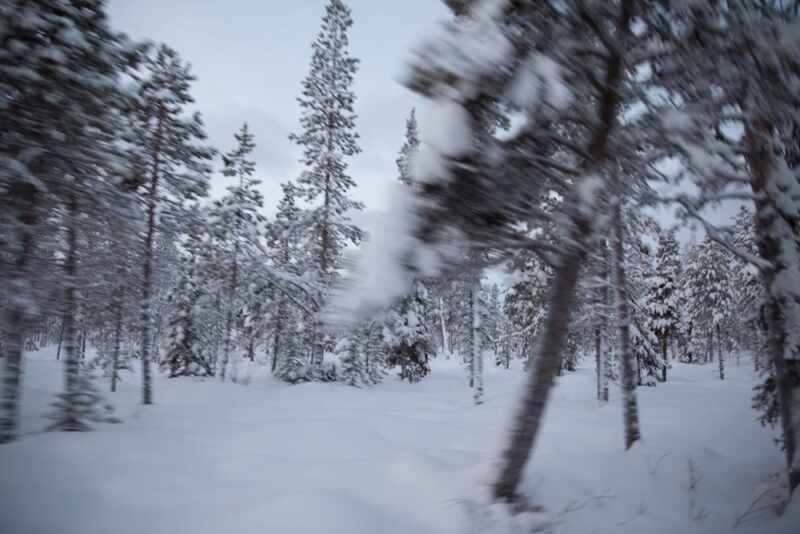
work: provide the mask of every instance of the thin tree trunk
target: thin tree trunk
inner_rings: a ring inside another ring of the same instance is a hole
[[[481,326],[480,305],[480,278],[477,276],[471,287],[471,310],[472,314],[471,323],[471,344],[470,348],[471,356],[471,368],[472,372],[471,383],[474,387],[473,401],[477,406],[483,403],[483,358],[481,352],[481,335],[480,330]]]
[[[439,296],[439,304],[440,320],[442,340],[442,350],[446,358],[449,358],[450,354],[450,350],[448,341],[445,316],[444,309],[443,298]]]
[[[662,370],[662,381],[665,382],[667,381],[667,368],[669,364],[668,355],[668,336],[664,335],[661,340],[662,356],[662,360],[663,365]]]
[[[236,294],[238,290],[238,273],[239,269],[238,262],[239,249],[238,234],[234,236],[235,242],[234,246],[232,270],[228,295],[227,311],[226,316],[224,345],[223,352],[223,360],[220,375],[221,381],[224,382],[226,378],[226,369],[229,364],[233,347],[232,334],[233,336],[233,315],[236,298]]]
[[[119,360],[121,348],[122,326],[123,313],[122,308],[122,300],[119,294],[122,288],[118,288],[114,301],[115,311],[115,323],[111,375],[111,392],[116,392],[119,368]]]
[[[225,333],[223,345],[223,357],[220,370],[220,378],[223,383],[226,379],[226,371],[229,364],[230,358],[232,340],[231,339],[231,334],[233,318],[232,306],[229,304],[226,315],[225,328]]]
[[[86,348],[87,331],[85,327],[84,327],[82,331],[81,338],[81,349],[80,360],[85,360]]]
[[[609,381],[611,368],[609,345],[606,335],[608,324],[606,317],[606,311],[609,307],[611,295],[608,289],[609,275],[608,247],[604,239],[600,244],[602,248],[602,262],[603,266],[602,275],[602,286],[600,290],[600,303],[605,309],[598,311],[598,322],[595,332],[597,379],[597,392],[598,400],[605,402],[609,402]]]
[[[64,319],[62,313],[62,318],[60,331],[58,340],[57,355],[57,360],[60,360],[60,357],[62,345],[64,334],[64,328],[65,324]]]
[[[281,298],[278,304],[278,312],[276,320],[273,342],[273,350],[271,368],[272,373],[275,373],[277,366],[281,345],[281,340],[282,332],[284,327],[283,322],[283,317],[285,313],[285,299]]]
[[[604,367],[601,335],[600,328],[595,328],[595,342],[596,376],[596,391],[597,399],[601,401],[603,400],[603,383]]]
[[[637,441],[641,439],[638,412],[634,371],[634,359],[630,346],[629,314],[624,255],[624,233],[621,201],[614,208],[614,224],[616,236],[615,243],[615,257],[617,309],[619,324],[620,359],[622,366],[622,387],[624,426],[625,448],[629,449]]]
[[[719,375],[721,380],[724,380],[725,376],[724,375],[725,368],[724,367],[724,358],[722,348],[721,328],[719,324],[716,325],[717,335],[718,363],[719,363]]]

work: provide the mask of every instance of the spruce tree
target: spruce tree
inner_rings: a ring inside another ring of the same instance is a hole
[[[174,311],[170,321],[170,333],[165,357],[161,365],[168,369],[170,377],[187,376],[208,376],[212,374],[210,355],[199,335],[198,308],[203,291],[201,276],[203,272],[201,263],[203,258],[202,241],[202,224],[199,219],[199,214],[196,210],[191,216],[183,246],[183,256],[180,262],[178,284],[171,296],[174,303]]]
[[[235,135],[237,146],[223,157],[223,176],[236,180],[236,185],[228,186],[228,195],[215,202],[210,214],[212,233],[215,239],[214,250],[218,271],[227,275],[222,284],[226,288],[225,319],[222,363],[219,368],[219,376],[223,382],[226,377],[226,373],[234,348],[234,317],[242,307],[244,302],[240,281],[243,259],[246,251],[251,250],[261,231],[260,226],[266,221],[259,211],[263,208],[263,197],[256,188],[261,182],[252,177],[255,172],[255,163],[250,158],[255,147],[254,138],[245,123]]]
[[[425,309],[428,296],[427,290],[423,284],[417,283],[414,289],[414,293],[404,298],[399,307],[393,309],[388,312],[383,331],[384,342],[388,351],[387,363],[388,367],[400,367],[399,378],[411,382],[417,382],[430,372],[429,361],[433,351],[429,330],[425,320]]]
[[[301,162],[305,168],[298,181],[307,199],[312,205],[309,223],[314,240],[314,255],[316,259],[318,277],[323,286],[330,284],[340,262],[342,251],[347,243],[358,244],[362,238],[362,232],[350,219],[350,211],[363,209],[363,204],[349,197],[349,192],[356,184],[347,172],[349,158],[360,152],[355,125],[356,115],[354,109],[355,95],[352,88],[359,61],[350,56],[348,32],[353,23],[350,10],[342,0],[329,0],[319,33],[312,45],[312,58],[309,72],[302,84],[303,92],[298,101],[302,109],[300,121],[301,132],[290,136],[303,150]],[[321,368],[324,351],[324,334],[322,322],[318,318],[313,329],[314,340],[311,361],[312,371]]]
[[[353,23],[350,10],[341,0],[329,0],[320,32],[313,44],[310,70],[303,82],[303,94],[298,100],[302,110],[300,121],[302,132],[290,136],[303,150],[302,163],[305,169],[298,181],[306,197],[314,206],[311,224],[316,240],[316,254],[320,276],[328,277],[339,263],[341,252],[347,242],[357,244],[362,238],[362,231],[349,220],[349,211],[363,209],[362,204],[349,198],[348,193],[356,184],[347,173],[347,159],[360,152],[355,125],[356,115],[354,109],[355,95],[352,88],[359,61],[350,56],[347,32]]]
[[[673,231],[667,231],[660,234],[659,238],[655,269],[647,280],[647,292],[644,298],[645,323],[647,327],[658,339],[661,355],[662,372],[661,381],[667,381],[668,355],[668,350],[670,342],[678,327],[678,277],[680,266],[679,247]]]
[[[279,203],[276,216],[269,224],[267,230],[268,245],[273,252],[272,265],[279,271],[298,277],[304,273],[309,262],[307,255],[306,238],[303,234],[302,211],[298,205],[298,198],[301,192],[297,185],[290,181],[281,184],[283,195]],[[298,309],[291,300],[286,291],[275,290],[275,307],[272,324],[272,339],[271,370],[280,377],[296,383],[305,373],[306,365],[299,336],[294,334],[296,325],[300,320],[300,314],[304,312]]]
[[[729,336],[729,323],[733,306],[731,292],[729,264],[721,246],[707,236],[697,248],[696,253],[689,256],[685,274],[690,296],[690,315],[693,326],[693,333],[704,346],[704,362],[712,362],[717,355],[720,379],[724,379],[724,358],[722,348],[724,334]]]
[[[399,173],[399,179],[402,184],[410,186],[413,182],[413,179],[410,168],[411,161],[414,156],[419,151],[420,142],[415,109],[412,108],[410,115],[406,122],[405,139],[396,162]]]

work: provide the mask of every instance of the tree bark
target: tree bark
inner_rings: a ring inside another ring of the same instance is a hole
[[[65,323],[62,314],[62,319],[61,324],[58,341],[57,351],[57,355],[56,359],[60,361],[60,356],[61,352],[63,339],[64,335],[64,325]]]
[[[163,132],[164,110],[160,110],[153,151],[153,165],[147,198],[147,224],[144,247],[142,296],[141,307],[141,339],[142,389],[142,404],[147,405],[153,404],[152,391],[152,381],[150,363],[150,336],[152,277],[156,226],[156,210],[158,202],[158,190],[160,174],[162,133]]]
[[[584,229],[576,229],[573,242],[579,245],[570,249],[570,253],[565,253],[560,267],[556,272],[550,310],[545,323],[540,345],[530,368],[521,404],[513,422],[510,444],[503,454],[499,476],[493,487],[494,500],[512,502],[517,498],[517,489],[540,427],[542,419],[555,377],[560,367],[562,350],[567,336],[572,304],[582,260],[585,254],[581,245],[586,242],[589,231],[588,222]]]
[[[476,275],[476,279],[473,283],[470,292],[471,316],[471,344],[470,348],[471,356],[471,369],[472,371],[471,384],[474,388],[473,399],[476,405],[482,404],[483,400],[483,358],[481,352],[481,334],[480,330],[481,326],[480,305],[480,277]]]
[[[722,344],[721,329],[719,324],[716,325],[717,337],[718,360],[719,366],[719,375],[721,380],[724,380],[725,376],[724,374],[725,370],[724,365],[724,358],[722,348]]]
[[[770,123],[766,120],[756,119],[745,131],[746,157],[750,170],[752,191],[757,195],[755,219],[758,249],[761,257],[771,263],[771,268],[761,270],[767,297],[766,304],[767,350],[772,363],[776,381],[779,412],[790,492],[800,485],[800,459],[796,456],[800,429],[800,362],[792,357],[796,347],[786,347],[789,333],[798,329],[800,325],[790,323],[784,307],[792,304],[786,300],[793,298],[779,283],[786,271],[797,272],[800,268],[797,263],[798,231],[800,224],[796,217],[781,211],[781,189],[775,182],[776,164]]]
[[[118,288],[115,296],[114,303],[115,322],[111,373],[111,392],[115,392],[117,387],[119,364],[119,360],[121,349],[122,325],[123,314],[122,307],[122,299],[119,295],[121,288]]]
[[[641,439],[635,381],[634,360],[630,345],[630,318],[629,313],[624,254],[624,230],[622,216],[622,205],[619,201],[614,208],[614,226],[616,235],[615,244],[615,286],[617,301],[617,310],[619,325],[620,356],[622,367],[622,387],[625,449],[629,449],[637,441]]]
[[[446,324],[444,308],[443,299],[442,297],[439,297],[439,309],[440,321],[442,340],[442,350],[446,358],[450,358],[450,350],[448,342]]]
[[[16,226],[16,237],[20,245],[10,274],[8,287],[20,291],[16,299],[11,299],[6,303],[4,317],[5,370],[3,374],[2,395],[0,402],[2,406],[2,417],[0,417],[0,443],[6,443],[16,439],[19,415],[19,405],[25,333],[30,314],[25,297],[33,297],[26,292],[31,281],[30,272],[30,264],[35,246],[35,229],[39,221],[38,207],[39,192],[33,184],[24,182],[11,185],[5,197],[9,200],[3,208],[14,215]]]
[[[22,359],[24,344],[24,314],[19,310],[11,310],[7,312],[6,323],[8,330],[5,336],[5,366],[3,376],[3,391],[2,402],[3,416],[0,420],[0,444],[10,442],[16,439],[19,414],[20,391],[22,368]]]
[[[80,360],[79,347],[77,341],[77,329],[75,317],[77,312],[76,285],[77,279],[77,254],[78,240],[76,227],[78,211],[77,200],[73,193],[69,202],[69,216],[67,232],[67,250],[64,269],[65,278],[64,303],[65,339],[64,343],[65,357],[65,394],[63,398],[63,411],[58,415],[59,419],[55,425],[58,429],[65,431],[79,431],[86,430],[86,425],[80,419],[76,404],[80,391]]]

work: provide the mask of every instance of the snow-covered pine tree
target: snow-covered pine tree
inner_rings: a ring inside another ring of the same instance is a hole
[[[350,211],[363,209],[363,205],[349,197],[349,192],[356,184],[347,172],[347,159],[360,152],[355,125],[356,115],[354,109],[355,95],[352,88],[359,61],[349,54],[348,30],[353,24],[350,10],[342,0],[328,0],[320,32],[312,45],[312,58],[309,72],[302,84],[303,92],[298,101],[302,110],[300,120],[301,132],[290,136],[303,150],[301,162],[305,168],[298,181],[308,201],[312,203],[309,221],[310,231],[314,237],[314,253],[319,281],[326,286],[330,284],[341,259],[341,253],[347,243],[358,244],[362,238],[362,232],[350,219]],[[318,318],[313,329],[315,339],[311,361],[312,371],[321,367],[324,353],[324,332],[322,322]]]
[[[547,308],[547,298],[548,274],[535,259],[529,259],[518,273],[519,280],[512,285],[507,292],[504,303],[504,312],[510,325],[510,331],[509,336],[513,347],[511,350],[516,358],[522,359],[527,368],[533,354],[537,338],[540,334]]]
[[[678,320],[679,296],[678,289],[680,266],[680,250],[673,231],[662,231],[659,237],[655,268],[647,280],[647,287],[643,302],[643,306],[646,316],[644,321],[647,329],[657,335],[662,361],[662,381],[667,381],[667,370],[669,365],[668,350],[672,338],[678,327]]]
[[[715,354],[721,358],[718,362],[720,379],[724,379],[724,359],[722,349],[723,343],[722,334],[728,335],[733,304],[729,264],[721,246],[707,235],[697,249],[697,252],[689,257],[691,261],[687,264],[685,274],[690,292],[690,316],[693,326],[693,333],[705,344],[704,362],[714,361]]]
[[[121,155],[117,141],[124,129],[120,118],[127,105],[127,95],[120,80],[120,73],[135,61],[140,48],[110,29],[102,0],[33,2],[9,0],[0,4],[0,42],[5,43],[0,60],[0,121],[3,125],[0,135],[0,212],[0,244],[3,260],[0,293],[15,296],[4,302],[2,324],[5,364],[0,421],[0,442],[10,441],[15,437],[22,358],[26,335],[59,284],[67,295],[75,285],[74,271],[65,269],[59,273],[45,266],[58,245],[46,250],[40,247],[69,226],[76,246],[60,247],[73,250],[76,265],[81,209],[102,198],[102,186],[114,184],[119,170],[117,158]],[[66,395],[81,390],[71,363]],[[72,321],[76,320],[76,306],[70,305],[66,311]],[[75,215],[69,220],[53,215],[56,210]],[[105,216],[116,217],[112,208]]]
[[[293,276],[301,276],[307,269],[311,260],[308,253],[307,238],[304,234],[303,212],[297,204],[301,190],[292,181],[281,184],[283,195],[278,205],[277,214],[267,227],[268,245],[273,252],[272,265],[278,270]],[[297,306],[288,292],[275,288],[275,307],[272,324],[271,355],[271,370],[280,377],[295,382],[306,376],[307,366],[302,340],[304,336],[295,335],[297,323],[307,314],[305,310]]]
[[[731,283],[734,300],[735,311],[734,315],[736,326],[732,335],[736,340],[737,347],[752,354],[756,370],[760,370],[766,362],[762,360],[765,336],[762,312],[765,299],[764,289],[757,267],[731,254]],[[741,206],[734,219],[734,228],[732,238],[732,242],[736,249],[753,256],[758,256],[753,212],[745,206]]]
[[[399,181],[405,185],[411,186],[413,182],[413,177],[410,170],[411,159],[419,149],[420,141],[415,109],[412,108],[410,115],[406,122],[405,139],[396,162],[399,173]]]
[[[430,372],[429,359],[434,353],[429,330],[425,320],[426,301],[429,297],[427,290],[422,283],[416,282],[414,289],[414,293],[404,298],[399,306],[389,311],[386,318],[383,330],[383,335],[388,354],[386,362],[389,367],[400,367],[399,379],[417,382]]]
[[[260,226],[266,221],[260,212],[264,205],[262,195],[256,188],[261,182],[253,178],[255,171],[255,162],[250,159],[255,148],[254,139],[246,122],[234,136],[238,145],[223,157],[223,175],[236,181],[235,185],[228,186],[228,194],[214,202],[214,206],[209,215],[212,234],[214,238],[213,251],[218,271],[226,276],[221,285],[225,288],[225,319],[222,361],[219,366],[218,372],[221,380],[225,381],[228,366],[235,348],[234,319],[244,305],[243,289],[240,285],[241,270],[245,249],[251,249],[260,232]]]
[[[141,205],[137,202],[119,206],[121,214],[111,225],[105,216],[94,222],[93,228],[89,228],[83,253],[79,255],[78,268],[86,321],[96,335],[97,356],[91,363],[91,367],[100,369],[110,381],[110,390],[114,392],[121,377],[121,371],[131,369],[133,356],[129,341],[136,328],[136,302],[135,289],[140,287],[140,235],[142,227]]]
[[[403,298],[399,304],[389,311],[384,322],[383,335],[388,354],[386,362],[389,367],[400,366],[400,380],[406,379],[410,382],[416,382],[429,373],[428,359],[433,355],[433,343],[428,311],[431,309],[430,294],[426,286],[421,279],[417,278],[412,283],[412,293]],[[398,170],[398,180],[407,187],[415,187],[409,168],[410,162],[419,148],[419,140],[415,113],[413,109],[407,122],[404,141],[396,162]]]
[[[339,380],[349,385],[354,386],[370,385],[371,381],[368,368],[368,347],[369,325],[360,325],[354,328],[338,341],[334,351],[339,357],[340,366],[338,376]]]
[[[177,52],[164,44],[146,58],[144,78],[140,84],[134,126],[138,142],[132,157],[132,174],[140,176],[147,219],[145,231],[142,264],[141,327],[142,404],[152,404],[151,351],[159,348],[153,346],[152,322],[153,318],[153,274],[156,238],[160,228],[160,219],[177,216],[172,210],[207,193],[210,168],[207,162],[214,153],[202,143],[207,139],[199,112],[187,116],[186,110],[194,101],[189,91],[194,78],[188,66],[182,62]]]
[[[170,330],[165,357],[160,365],[169,370],[169,377],[188,376],[209,376],[213,375],[209,351],[200,338],[198,331],[198,307],[203,291],[202,273],[203,245],[202,241],[204,232],[199,209],[193,209],[186,227],[186,235],[182,246],[183,252],[179,267],[178,284],[171,296],[174,306],[173,315],[170,319]]]

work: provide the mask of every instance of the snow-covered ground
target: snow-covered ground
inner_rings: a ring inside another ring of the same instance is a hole
[[[155,390],[156,406],[138,407],[138,377],[127,375],[120,392],[110,396],[124,422],[81,434],[43,433],[48,403],[61,386],[61,367],[47,350],[26,360],[22,440],[0,448],[0,531],[4,534],[193,534],[246,533],[439,534],[472,532],[471,505],[482,501],[522,382],[521,371],[488,370],[485,405],[473,407],[463,371],[443,360],[435,363],[432,375],[416,386],[391,380],[368,391],[330,383],[290,386],[259,378],[246,386],[205,381],[158,379]],[[624,453],[621,413],[617,395],[607,407],[595,402],[591,368],[561,378],[523,487],[557,533],[636,533],[733,532],[768,534],[800,532],[800,506],[796,500],[780,519],[766,513],[749,514],[734,531],[734,523],[771,484],[770,475],[781,468],[782,456],[772,442],[776,434],[760,427],[750,406],[752,372],[744,365],[730,368],[725,382],[718,381],[713,368],[676,365],[668,384],[639,389],[644,444]],[[753,506],[758,509],[769,500],[767,494]]]

